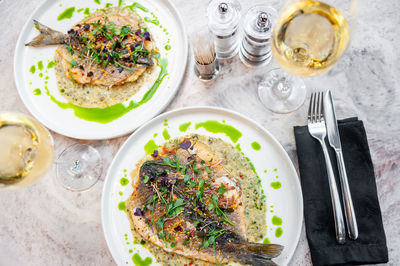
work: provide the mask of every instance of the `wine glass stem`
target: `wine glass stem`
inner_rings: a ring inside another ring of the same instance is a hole
[[[83,162],[82,162],[79,160],[74,160],[72,163],[72,165],[70,169],[71,173],[72,173],[77,177],[78,177],[82,174],[83,170]]]
[[[293,87],[289,80],[285,77],[283,76],[278,79],[272,87],[272,90],[275,95],[279,98],[281,99],[285,99],[288,98],[292,91],[292,87]]]

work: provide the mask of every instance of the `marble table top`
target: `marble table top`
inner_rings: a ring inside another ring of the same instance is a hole
[[[374,164],[378,191],[389,251],[390,265],[400,265],[400,110],[400,31],[400,1],[396,0],[380,1],[370,0],[359,1],[359,13],[354,37],[348,50],[337,66],[327,73],[318,77],[304,79],[310,91],[317,89],[332,89],[336,101],[338,118],[357,116],[364,121]],[[102,231],[100,215],[101,209],[100,202],[105,174],[90,191],[79,193],[69,191],[60,186],[55,179],[54,167],[48,175],[32,186],[14,191],[0,191],[0,265],[115,265],[107,246]],[[253,118],[270,131],[281,143],[297,168],[297,161],[293,131],[293,126],[305,124],[306,106],[302,106],[298,111],[284,115],[275,114],[263,108],[257,97],[257,85],[271,66],[257,70],[246,68],[237,57],[229,65],[225,65],[219,78],[206,84],[199,81],[193,73],[193,61],[191,57],[180,91],[166,110],[195,105],[207,105],[228,108]],[[0,51],[0,110],[16,111],[29,114],[17,92],[13,77],[13,62],[14,48],[20,31],[27,18],[42,0],[0,0],[0,30],[1,34]],[[204,16],[208,0],[172,0],[181,14],[186,25],[205,23]],[[88,142],[101,152],[107,169],[113,157],[128,136],[109,140]],[[300,241],[289,265],[311,265],[310,255],[303,225]],[[68,146],[79,141],[62,136],[52,132],[55,142],[57,155]],[[241,1],[244,10],[257,1]],[[268,1],[273,4],[278,4],[279,0]]]

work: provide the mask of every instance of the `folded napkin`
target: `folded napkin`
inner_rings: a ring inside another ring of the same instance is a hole
[[[356,118],[351,118],[339,121],[338,124],[347,174],[357,220],[359,232],[358,240],[349,239],[346,231],[346,243],[342,245],[336,243],[334,221],[327,174],[323,153],[319,142],[309,134],[307,126],[294,127],[302,189],[304,200],[304,213],[307,238],[310,248],[312,261],[314,266],[325,265],[350,265],[384,263],[388,261],[388,253],[378,198],[373,166],[363,123]],[[340,186],[335,154],[333,149],[329,149],[331,159],[337,182],[340,196],[341,195]],[[327,144],[330,148],[327,138],[326,139]]]

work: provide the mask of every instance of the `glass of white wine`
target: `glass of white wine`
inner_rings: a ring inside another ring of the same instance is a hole
[[[9,189],[27,186],[44,176],[50,168],[53,162],[54,154],[54,144],[53,139],[48,130],[35,120],[23,114],[8,112],[0,112],[0,189]]]
[[[271,41],[271,48],[275,60],[285,72],[280,69],[274,69],[269,72],[259,86],[259,97],[266,108],[278,113],[288,113],[298,109],[303,104],[306,97],[306,88],[302,80],[299,76],[304,77],[322,74],[332,68],[342,56],[348,46],[359,0],[327,0],[323,1],[303,0],[287,0],[273,31]]]
[[[103,167],[102,159],[99,152],[90,145],[79,143],[74,144],[68,147],[61,153],[56,161],[54,161],[54,144],[52,136],[46,128],[38,122],[32,118],[23,114],[10,112],[0,112],[0,189],[10,189],[28,186],[33,183],[46,174],[54,162],[56,166],[56,176],[58,181],[66,188],[73,191],[82,191],[90,189],[98,180],[102,173]]]

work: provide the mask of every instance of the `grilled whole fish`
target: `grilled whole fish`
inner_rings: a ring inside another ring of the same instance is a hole
[[[35,29],[39,30],[40,34],[25,46],[39,47],[51,45],[59,45],[56,51],[56,61],[62,64],[63,69],[66,76],[81,84],[88,84],[109,86],[120,85],[137,80],[144,72],[148,67],[152,67],[154,63],[151,57],[151,52],[155,50],[155,45],[143,19],[138,15],[132,11],[126,8],[112,7],[93,14],[72,27],[66,34],[54,30],[34,20]]]
[[[278,256],[284,248],[280,245],[252,243],[248,242],[246,237],[244,209],[242,198],[241,185],[222,164],[206,145],[192,138],[185,138],[182,143],[177,143],[172,147],[162,147],[154,151],[151,159],[142,163],[137,175],[133,177],[132,183],[134,190],[127,203],[127,212],[134,228],[143,238],[168,252],[176,253],[192,259],[199,259],[212,263],[226,263],[235,260],[243,264],[258,265],[276,265],[271,259]]]

